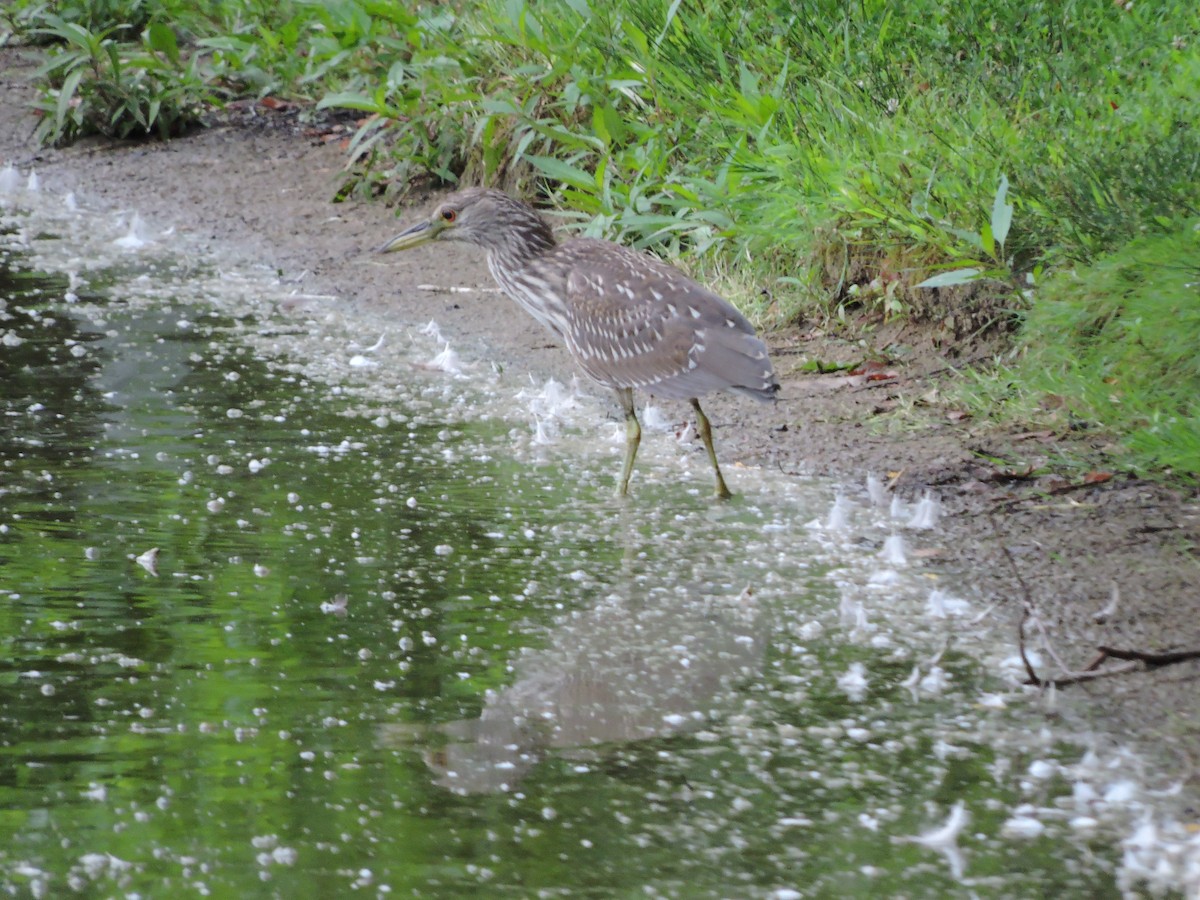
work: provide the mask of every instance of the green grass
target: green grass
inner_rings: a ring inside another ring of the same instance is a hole
[[[362,117],[350,146],[342,195],[401,197],[415,187],[458,182],[493,184],[534,197],[574,228],[656,251],[715,281],[763,324],[849,313],[848,321],[905,315],[977,328],[1000,317],[987,311],[1028,308],[1026,347],[1072,344],[1079,322],[1063,315],[1056,273],[1075,271],[1087,283],[1089,266],[1157,245],[1166,254],[1200,209],[1200,7],[1185,0],[1120,4],[1090,0],[1005,0],[989,4],[920,0],[899,6],[885,0],[712,0],[704,4],[654,0],[503,0],[410,6],[379,0],[235,0],[223,3],[174,0],[18,0],[0,15],[16,36],[43,39],[49,15],[108,38],[134,58],[157,60],[157,92],[190,102],[199,83],[210,105],[219,98],[276,95],[299,101],[316,117],[322,109],[349,110]],[[67,82],[51,58],[43,90],[44,140],[65,141],[95,123],[147,116],[139,98],[86,91],[89,78]],[[1147,434],[1176,434],[1177,406],[1141,409]],[[69,87],[98,107],[90,120],[64,95]],[[168,25],[183,55],[174,63],[160,52]],[[920,286],[961,281],[963,269],[978,273],[969,289]],[[1176,324],[1200,344],[1196,320],[1182,316]],[[1151,363],[1148,355],[1125,360],[1130,371]],[[1080,409],[1096,406],[1081,392]]]
[[[1111,460],[1122,467],[1145,473],[1174,474],[1192,482],[1200,480],[1200,285],[1200,221],[1186,222],[1170,233],[1135,239],[1091,266],[1063,271],[1046,283],[1028,312],[1016,362],[993,373],[973,376],[965,390],[973,408],[1002,414],[1033,427],[1097,429],[1112,437],[1125,450]]]

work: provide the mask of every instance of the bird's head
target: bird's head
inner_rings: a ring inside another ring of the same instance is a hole
[[[452,240],[474,244],[490,250],[498,249],[515,237],[531,241],[540,249],[553,243],[549,228],[533,209],[499,191],[479,188],[472,188],[452,194],[436,207],[428,218],[415,223],[377,248],[377,252],[384,253],[409,249],[431,241]]]

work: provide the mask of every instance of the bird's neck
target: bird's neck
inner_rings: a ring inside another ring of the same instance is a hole
[[[492,244],[487,248],[493,265],[512,271],[520,270],[555,247],[557,242],[549,225],[532,209],[526,208],[521,211],[525,213],[513,227],[502,234],[502,239]]]

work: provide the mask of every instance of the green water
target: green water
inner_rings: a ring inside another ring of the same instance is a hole
[[[1077,841],[1054,821],[1038,841],[1003,840],[1000,827],[1020,802],[1051,807],[1071,791],[1062,775],[1029,786],[1021,776],[1033,756],[1001,735],[1028,726],[1006,711],[980,711],[975,698],[997,688],[962,640],[939,659],[948,688],[919,695],[902,683],[946,643],[921,618],[915,589],[857,638],[839,610],[837,569],[875,565],[876,549],[850,546],[844,561],[813,540],[803,523],[823,515],[831,496],[826,486],[752,482],[734,503],[716,506],[649,461],[630,503],[612,500],[612,463],[553,447],[540,465],[513,453],[510,426],[491,414],[446,416],[397,408],[383,425],[356,414],[327,388],[246,347],[225,315],[187,303],[124,304],[121,280],[69,304],[65,280],[0,269],[0,494],[0,886],[19,896],[679,896],[929,896],[1096,896],[1113,892],[1111,839]],[[965,885],[943,855],[908,840],[939,825],[957,800],[967,805]],[[870,686],[855,700],[837,680],[854,663],[863,664]],[[405,376],[444,389],[435,373]],[[1079,753],[1045,745],[1045,759]]]

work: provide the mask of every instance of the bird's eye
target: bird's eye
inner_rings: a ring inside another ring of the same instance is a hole
[[[446,208],[441,211],[441,216],[445,222],[452,223],[456,220],[457,214],[455,210],[451,208]]]

